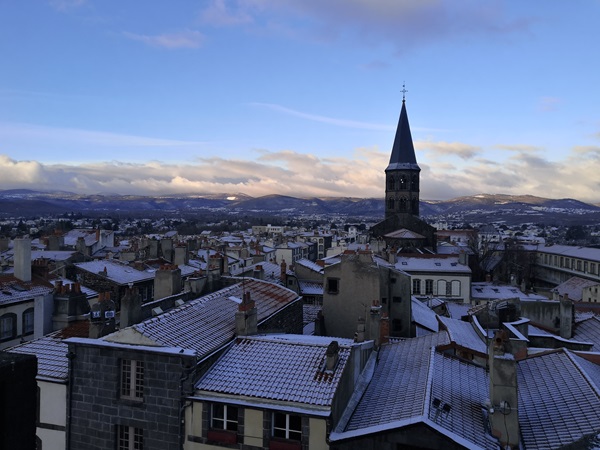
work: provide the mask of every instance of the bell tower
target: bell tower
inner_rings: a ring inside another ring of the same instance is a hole
[[[405,95],[407,91],[403,84],[403,101],[389,164],[385,170],[386,176],[385,205],[385,217],[388,218],[400,214],[408,214],[419,217],[420,168],[417,163],[410,128],[405,103]]]

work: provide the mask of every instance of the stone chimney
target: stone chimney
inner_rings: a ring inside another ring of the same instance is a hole
[[[380,334],[381,332],[380,328],[381,322],[381,306],[377,300],[373,300],[369,315],[368,324],[367,334],[369,340],[373,340],[377,349],[381,342]]]
[[[333,372],[335,369],[339,360],[339,343],[336,341],[332,341],[329,345],[326,351],[325,366],[325,371],[329,372]]]
[[[187,244],[183,243],[175,245],[174,252],[174,258],[173,263],[180,266],[185,265],[189,262],[188,248]]]
[[[167,264],[162,266],[155,272],[154,283],[154,300],[158,300],[173,295],[180,293],[182,289],[181,271],[177,265]]]
[[[519,448],[518,396],[517,381],[517,364],[514,356],[510,351],[510,343],[506,331],[502,330],[495,334],[489,347],[489,366],[490,400],[487,406],[490,420],[491,434],[499,440],[502,448],[511,449]]]
[[[361,343],[365,341],[365,320],[363,317],[359,317],[358,321],[357,330],[354,337],[354,342]]]
[[[567,339],[571,339],[573,335],[573,330],[574,308],[573,302],[570,300],[566,292],[560,300],[560,337]]]
[[[286,260],[282,260],[280,267],[280,278],[281,280],[284,284],[285,286],[287,283],[287,265],[285,261]]]
[[[14,276],[18,279],[24,282],[31,282],[31,242],[29,238],[15,238],[14,243]]]
[[[468,256],[466,252],[464,251],[460,251],[458,256],[459,256],[458,260],[459,264],[463,265],[467,265],[468,263]]]
[[[52,318],[53,330],[64,329],[73,322],[79,320],[83,320],[90,311],[90,307],[87,298],[86,294],[82,292],[79,283],[67,284],[62,285],[62,281],[55,284],[54,297],[54,305]]]
[[[173,262],[173,240],[169,238],[164,238],[160,240],[160,247],[161,255],[162,257],[170,262]]]
[[[264,270],[262,265],[257,265],[254,267],[253,274],[253,278],[261,280],[265,279],[264,278]]]
[[[244,292],[242,301],[239,305],[238,310],[235,315],[236,329],[236,336],[247,336],[257,334],[257,309],[254,302],[251,298],[250,292]]]
[[[124,328],[138,323],[142,321],[142,298],[137,287],[129,287],[125,292],[121,299],[120,320],[120,328]]]
[[[99,293],[99,301],[92,306],[90,317],[89,337],[96,339],[107,335],[115,331],[115,313],[116,307],[115,302],[111,300],[110,292]]]

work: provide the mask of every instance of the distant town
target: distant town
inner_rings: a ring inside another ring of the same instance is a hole
[[[253,198],[240,194],[171,196],[167,197],[96,196],[28,191],[0,191],[0,448],[23,449],[199,450],[220,448],[288,450],[441,449],[592,449],[600,447],[600,207],[573,200],[482,194],[439,203],[420,199],[421,179],[404,100],[380,199],[267,197]]]

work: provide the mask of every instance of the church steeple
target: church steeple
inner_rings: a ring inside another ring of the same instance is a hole
[[[402,106],[388,167],[385,169],[386,177],[386,218],[398,214],[407,213],[419,217],[419,186],[420,168],[417,163],[406,108],[404,95],[403,96]],[[407,92],[403,85],[403,94]]]

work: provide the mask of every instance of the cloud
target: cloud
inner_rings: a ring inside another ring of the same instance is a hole
[[[434,156],[457,156],[462,159],[465,160],[471,159],[483,152],[481,148],[462,143],[454,142],[451,143],[447,142],[437,142],[421,141],[414,144],[416,148],[430,153]]]
[[[538,104],[538,108],[540,111],[547,112],[553,111],[557,110],[562,100],[556,97],[542,97],[541,99],[540,97]]]
[[[0,154],[0,189],[23,188],[74,191],[91,194],[98,193],[112,193],[148,195],[187,193],[244,193],[254,196],[277,194],[300,196],[338,196],[383,198],[386,178],[384,172],[389,159],[389,152],[373,148],[356,148],[354,153],[346,157],[331,158],[297,152],[291,149],[273,151],[266,149],[256,150],[245,158],[202,157],[185,164],[168,163],[158,160],[142,163],[108,161],[83,164],[46,164],[34,161],[17,160]],[[470,145],[462,143],[429,142],[431,146],[453,155],[452,149],[462,149],[464,157],[449,163],[440,159],[438,154],[429,154],[419,162],[421,169],[421,198],[441,200],[480,193],[527,194],[550,198],[570,197],[589,202],[599,202],[600,147],[575,147],[562,161],[549,161],[543,158],[543,148],[533,151],[527,146],[503,146],[516,149],[501,159],[467,156],[478,153]]]
[[[523,31],[529,28],[531,19],[512,20],[505,4],[500,1],[482,2],[471,0],[460,2],[449,0],[330,0],[250,0],[243,2],[228,2],[224,0],[215,0],[207,10],[228,11],[227,4],[236,5],[234,17],[251,17],[256,26],[282,31],[287,35],[301,34],[306,38],[331,41],[348,38],[369,45],[391,44],[397,53],[403,53],[413,48],[436,41],[475,35],[499,35]]]
[[[198,31],[190,30],[180,32],[159,34],[160,35],[145,35],[128,32],[121,33],[126,37],[132,40],[138,41],[151,46],[169,49],[198,48],[202,46],[205,40],[205,36]]]
[[[257,106],[267,108],[272,110],[278,112],[297,117],[312,121],[335,125],[343,127],[365,129],[391,131],[395,130],[394,126],[390,125],[369,123],[345,119],[339,119],[297,111],[277,104],[254,102],[256,103],[250,103],[251,106]]]
[[[227,5],[226,0],[214,0],[208,7],[201,12],[200,16],[200,20],[202,23],[214,26],[233,26],[242,24],[253,23],[253,18],[249,13],[244,11],[239,8],[233,8]]]

